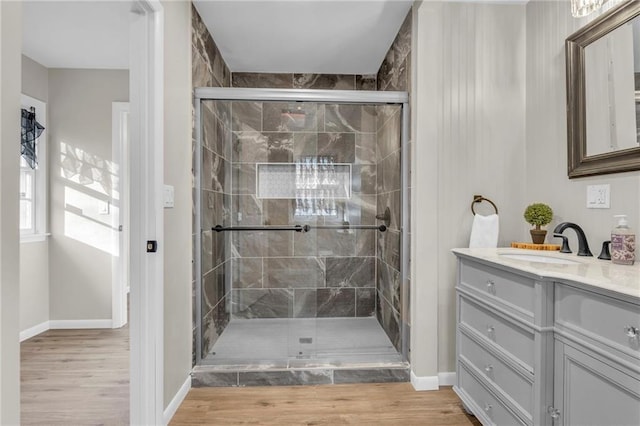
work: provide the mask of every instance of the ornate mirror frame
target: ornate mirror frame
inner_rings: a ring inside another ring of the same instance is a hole
[[[636,147],[602,154],[587,156],[585,86],[584,51],[587,46],[617,28],[640,15],[640,1],[631,0],[616,7],[599,17],[568,37],[565,42],[567,97],[568,166],[568,177],[573,178],[596,175],[640,170],[640,147]]]

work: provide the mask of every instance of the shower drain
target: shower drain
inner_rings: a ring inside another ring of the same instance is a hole
[[[300,338],[299,339],[299,343],[302,344],[311,344],[313,339],[310,337],[302,337]]]

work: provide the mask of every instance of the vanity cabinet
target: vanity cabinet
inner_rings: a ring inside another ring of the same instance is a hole
[[[640,325],[640,306],[613,294],[607,295],[560,283],[555,283],[554,404],[549,410],[555,419],[554,425],[640,425],[640,343],[637,329]]]
[[[467,410],[471,412],[485,425],[640,425],[640,344],[636,327],[640,328],[640,300],[610,291],[529,273],[507,266],[475,259],[469,256],[458,256],[456,355],[457,382],[454,388]]]
[[[550,396],[541,385],[548,382],[552,359],[539,356],[552,346],[553,341],[549,303],[551,296],[547,294],[549,288],[531,278],[464,258],[459,261],[457,292],[457,383],[454,388],[468,410],[474,413],[483,424],[514,425],[551,424],[551,418],[538,409],[542,402],[552,404]]]

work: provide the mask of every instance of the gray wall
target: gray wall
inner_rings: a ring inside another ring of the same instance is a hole
[[[62,320],[111,319],[111,271],[112,261],[110,249],[111,216],[99,213],[99,206],[110,199],[113,188],[111,125],[111,110],[113,101],[128,101],[128,71],[99,70],[49,69],[49,142],[51,235],[49,244],[50,262],[50,320]]]
[[[22,21],[21,6],[19,2],[0,2],[0,62],[2,69],[0,76],[0,236],[0,418],[0,424],[20,424],[20,390],[19,311],[19,232],[17,224],[19,223],[18,181],[19,171],[19,145],[16,138],[19,133],[19,113],[21,78],[20,74]]]
[[[20,243],[20,330],[22,331],[40,324],[49,320],[49,244],[48,239],[41,242]],[[42,101],[48,104],[48,70],[42,65],[23,55],[22,60],[22,93]],[[48,141],[41,141],[42,144]]]
[[[191,286],[192,264],[191,241],[192,226],[191,159],[191,51],[190,47],[191,39],[191,2],[163,1],[165,39],[164,56],[164,112],[165,116],[164,129],[164,183],[174,186],[174,208],[164,210],[164,378],[164,406],[168,405],[188,377],[191,369]]]
[[[577,222],[585,231],[592,251],[598,255],[602,241],[610,239],[610,232],[615,223],[612,216],[616,214],[627,214],[630,226],[638,232],[640,224],[640,172],[630,172],[568,180],[567,175],[566,126],[565,105],[566,101],[564,47],[565,38],[601,13],[581,19],[572,19],[568,2],[531,1],[527,5],[527,46],[527,98],[526,109],[527,117],[526,150],[527,165],[526,172],[526,187],[527,199],[547,202],[554,209],[554,218],[548,229],[563,221]],[[586,209],[586,185],[611,184],[611,209]],[[577,241],[573,232],[567,231],[571,246],[576,250]],[[612,7],[620,1],[607,3],[607,7]]]
[[[500,231],[499,246],[508,246],[511,241],[524,237],[522,211],[530,197],[524,195],[525,144],[525,9],[523,4],[496,5],[492,4],[422,2],[415,17],[418,25],[414,60],[419,71],[415,76],[414,118],[415,132],[412,214],[412,252],[415,260],[412,264],[412,369],[417,376],[434,376],[439,372],[455,371],[455,259],[449,249],[456,247],[467,247],[472,220],[470,205],[474,194],[481,194],[493,200],[500,209]]]

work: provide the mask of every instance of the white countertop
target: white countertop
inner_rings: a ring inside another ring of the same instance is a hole
[[[551,251],[543,251],[508,248],[457,248],[451,250],[459,257],[470,258],[520,271],[532,275],[541,280],[562,280],[585,284],[623,294],[640,298],[640,263],[638,258],[634,265],[620,265],[614,264],[610,261],[601,260],[596,257],[584,257],[573,254],[567,254]],[[570,260],[578,263],[562,264],[544,263],[506,257],[505,254],[518,254],[549,257],[561,260]]]

